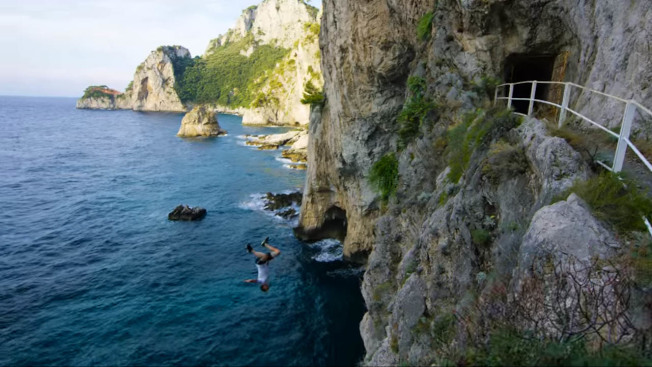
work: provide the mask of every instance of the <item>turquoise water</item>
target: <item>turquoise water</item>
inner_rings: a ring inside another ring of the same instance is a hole
[[[357,326],[365,309],[359,292],[360,270],[341,262],[341,249],[333,240],[307,245],[292,237],[291,223],[262,210],[260,196],[266,192],[283,192],[303,187],[304,172],[287,169],[276,151],[258,151],[244,145],[242,135],[276,133],[284,129],[242,127],[240,117],[220,114],[219,121],[229,136],[212,139],[182,139],[175,137],[182,116],[178,114],[75,110],[73,99],[0,97],[0,206],[5,211],[0,218],[0,365],[112,366],[131,365],[351,365],[361,360],[363,349]],[[253,260],[243,249],[248,241],[256,245],[267,235],[283,254],[271,264],[271,290],[266,293],[242,281],[257,275]],[[169,222],[166,214],[181,203],[208,209],[208,216],[201,222]]]

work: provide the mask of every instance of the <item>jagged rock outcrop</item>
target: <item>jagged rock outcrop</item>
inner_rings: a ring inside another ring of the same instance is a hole
[[[290,148],[282,152],[282,157],[289,159],[296,163],[297,162],[307,162],[307,150],[309,142],[309,136],[307,132],[303,132],[291,145]]]
[[[191,56],[186,48],[179,46],[161,46],[150,53],[146,60],[138,66],[134,74],[134,78],[124,93],[108,89],[97,90],[90,94],[88,88],[84,96],[77,101],[77,108],[88,109],[132,109],[138,111],[184,112],[186,109],[174,88],[176,77],[179,71],[174,68],[180,68],[183,63],[189,61]]]
[[[213,137],[226,134],[227,132],[221,129],[220,125],[219,125],[216,112],[212,109],[203,105],[197,105],[183,117],[180,128],[177,134],[180,137]]]
[[[109,88],[105,86],[91,86],[86,89],[84,94],[76,103],[76,109],[98,109],[107,110],[130,109],[130,95]]]
[[[622,245],[607,224],[597,221],[576,196],[551,206],[552,199],[571,187],[575,180],[585,180],[593,173],[581,156],[561,138],[551,137],[544,121],[529,119],[519,124],[491,110],[483,83],[489,76],[508,79],[521,72],[536,78],[548,72],[549,79],[573,82],[623,97],[650,101],[652,69],[642,61],[652,56],[647,45],[649,3],[639,0],[623,3],[558,0],[527,2],[467,1],[324,0],[320,40],[326,104],[311,113],[307,179],[297,235],[308,240],[338,234],[344,237],[344,256],[367,262],[362,289],[368,311],[360,326],[367,353],[365,361],[368,365],[441,364],[449,353],[485,343],[496,320],[520,320],[516,309],[538,317],[536,301],[516,303],[523,283],[544,296],[531,299],[550,303],[547,292],[559,264],[585,260],[585,253],[608,259]],[[394,196],[385,204],[369,181],[370,167],[388,153],[398,160],[398,183]],[[622,113],[597,99],[581,96],[571,102],[574,109],[600,120],[619,120]],[[491,126],[479,140],[450,141],[466,126]],[[559,321],[549,317],[537,331],[559,339],[560,331],[550,327]],[[580,305],[558,295],[558,304],[569,305],[566,311],[575,316]],[[599,264],[595,276],[612,276],[612,269]],[[407,126],[411,114],[423,111],[412,126]],[[542,269],[541,273],[523,271],[530,265]],[[550,250],[530,258],[534,248]],[[574,247],[565,258],[560,247]],[[414,107],[397,120],[404,106]],[[631,331],[616,327],[615,336]],[[424,83],[407,83],[410,75]],[[640,24],[641,32],[632,32],[633,24]],[[650,334],[648,324],[637,332]],[[559,238],[572,230],[577,235]],[[431,12],[431,23],[423,16]]]
[[[180,59],[191,59],[190,53],[186,48],[179,46],[163,46],[151,52],[145,61],[137,67],[133,81],[133,86],[131,92],[131,101],[132,109],[139,111],[156,111],[185,112],[186,108],[182,103],[174,89],[174,85],[176,80],[174,66]]]
[[[323,83],[321,72],[318,39],[319,26],[321,14],[314,8],[299,0],[265,0],[257,6],[253,6],[243,11],[235,26],[226,33],[211,41],[204,56],[219,52],[220,47],[237,42],[246,37],[252,37],[252,42],[247,44],[239,53],[249,57],[255,48],[264,45],[287,49],[287,54],[271,71],[256,76],[260,82],[255,81],[257,96],[251,105],[246,107],[243,112],[243,125],[307,125],[309,121],[310,107],[300,102],[303,97],[304,87],[309,81],[319,89]]]

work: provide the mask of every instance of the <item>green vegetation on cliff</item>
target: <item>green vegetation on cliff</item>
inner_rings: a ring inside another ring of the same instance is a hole
[[[432,28],[432,24],[434,16],[433,12],[428,12],[421,17],[417,25],[417,34],[420,39],[425,41],[430,38]]]
[[[317,105],[321,105],[325,102],[325,97],[323,91],[316,88],[312,82],[308,81],[305,86],[303,97],[300,102],[304,104]]]
[[[610,172],[605,172],[586,181],[580,181],[575,183],[569,192],[574,192],[587,202],[595,216],[599,219],[611,224],[621,233],[626,233],[632,231],[645,231],[646,227],[642,217],[652,218],[652,200],[638,188],[636,183]]]
[[[496,137],[504,136],[506,132],[519,125],[520,119],[512,113],[511,109],[492,108],[488,110],[478,109],[465,115],[461,122],[449,128],[447,137],[448,149],[448,162],[450,167],[450,171],[448,177],[451,182],[457,183],[468,166],[471,156],[476,149],[480,147],[488,148],[488,144]]]
[[[175,88],[182,102],[213,103],[233,107],[248,107],[257,97],[257,90],[267,79],[267,72],[272,71],[277,64],[290,50],[269,45],[256,45],[252,33],[242,39],[235,42],[231,42],[215,49],[209,55],[202,57],[197,57],[190,62],[182,64],[183,72],[175,84]],[[253,50],[248,58],[244,53],[248,50]]]
[[[86,88],[82,97],[82,99],[93,98],[110,98],[113,96],[110,94],[103,91],[110,89],[105,85],[98,85],[96,86],[90,86]]]
[[[395,194],[398,186],[398,161],[394,153],[390,153],[384,156],[371,167],[369,174],[369,181],[372,186],[376,190],[381,194],[381,199],[385,202],[387,202],[389,198]]]
[[[399,147],[402,148],[406,146],[418,136],[421,127],[424,123],[428,115],[433,111],[437,109],[437,105],[424,95],[427,89],[426,82],[423,78],[413,76],[408,79],[407,85],[412,95],[407,101],[397,119],[400,127],[398,132],[399,138]]]

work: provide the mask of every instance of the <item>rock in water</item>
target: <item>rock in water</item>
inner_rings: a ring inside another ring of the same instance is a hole
[[[168,214],[168,219],[175,221],[193,221],[200,220],[204,218],[207,212],[205,208],[196,207],[192,208],[187,205],[178,205],[173,211]]]
[[[265,209],[267,210],[274,211],[291,206],[293,204],[301,205],[302,196],[302,192],[296,192],[288,194],[274,194],[267,192],[265,199]]]
[[[198,105],[185,115],[182,121],[180,129],[176,136],[183,137],[195,137],[202,136],[209,137],[222,135],[228,133],[220,128],[215,111],[204,105]]]

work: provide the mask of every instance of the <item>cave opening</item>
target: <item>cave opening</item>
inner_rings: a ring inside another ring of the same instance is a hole
[[[306,241],[316,241],[329,238],[333,238],[342,242],[345,240],[347,233],[347,218],[346,211],[337,206],[331,206],[324,214],[324,219],[323,224],[315,228],[306,229],[301,226],[293,228],[295,235],[300,239]]]
[[[553,72],[555,65],[556,55],[552,54],[512,54],[506,59],[505,66],[505,81],[508,83],[515,83],[525,81],[551,81],[553,77]],[[531,83],[514,85],[512,98],[530,98],[532,85]],[[535,95],[535,99],[546,100],[548,96],[549,85],[545,84],[538,84]],[[520,113],[527,114],[529,105],[529,101],[513,101],[512,105],[515,111]]]
[[[325,220],[321,230],[327,238],[335,238],[343,242],[346,236],[347,232],[347,222],[346,211],[336,206],[333,206],[327,210],[325,214]]]

